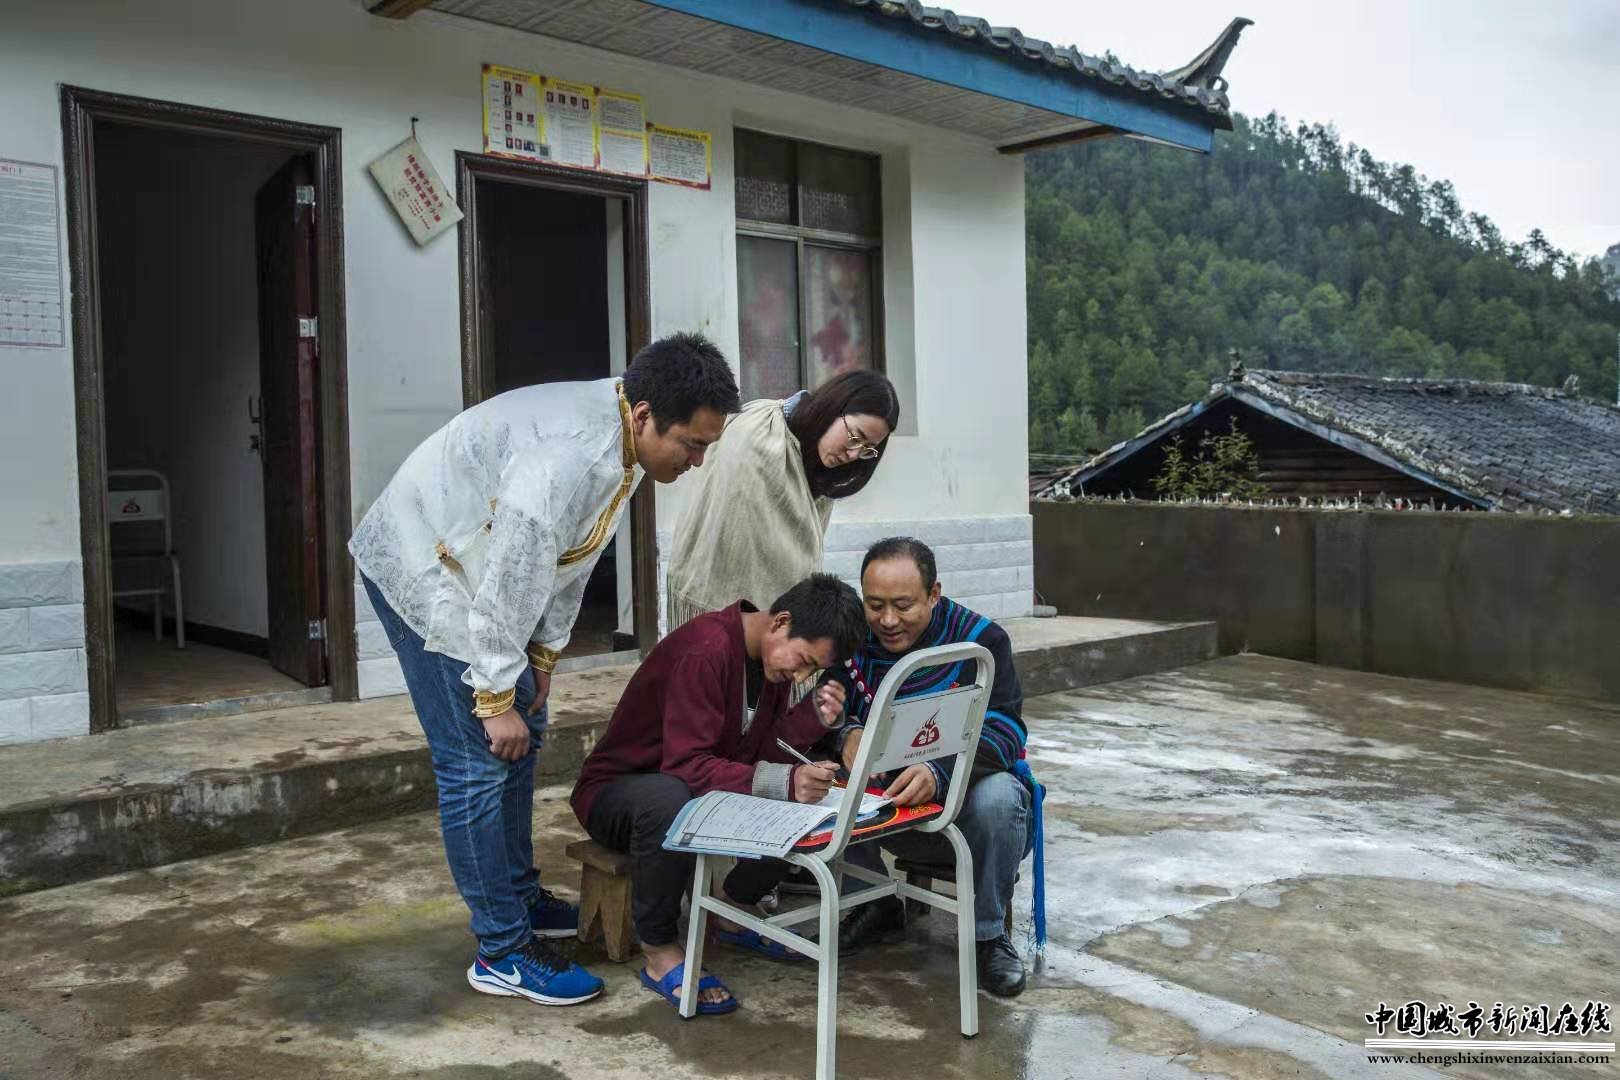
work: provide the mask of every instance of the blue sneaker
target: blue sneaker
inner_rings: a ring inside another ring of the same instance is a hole
[[[479,992],[500,996],[519,996],[543,1005],[571,1005],[587,1001],[599,995],[604,987],[603,980],[567,960],[543,943],[532,940],[505,956],[492,960],[479,953],[467,974],[469,984]]]
[[[539,898],[529,912],[531,926],[535,937],[543,939],[568,938],[578,936],[579,908],[541,888]]]

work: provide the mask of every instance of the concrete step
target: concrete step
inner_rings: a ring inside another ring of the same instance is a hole
[[[1085,617],[1059,617],[1055,618],[1007,620],[1003,623],[1013,641],[1021,684],[1026,697],[1091,686],[1174,669],[1212,659],[1218,655],[1215,622],[1168,623]]]
[[[435,788],[425,741],[407,697],[390,697],[363,702],[311,705],[142,726],[79,738],[0,748],[0,897],[350,825],[434,806]],[[1008,620],[1026,696],[1055,692],[1174,668],[1216,656],[1214,623],[1176,624],[1062,617]],[[559,675],[553,683],[551,730],[537,763],[538,783],[556,783],[572,778],[604,727],[634,666],[621,665]]]

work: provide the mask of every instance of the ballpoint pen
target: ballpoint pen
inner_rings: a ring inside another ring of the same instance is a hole
[[[802,763],[813,767],[817,764],[798,751],[779,737],[776,742],[779,747]],[[842,766],[838,766],[834,777],[847,783],[848,773]]]

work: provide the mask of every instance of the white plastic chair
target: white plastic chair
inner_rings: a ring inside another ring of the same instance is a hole
[[[152,596],[154,633],[157,641],[163,638],[163,597],[172,591],[176,620],[177,649],[185,649],[185,625],[180,562],[173,545],[170,488],[165,474],[154,470],[109,470],[106,512],[114,577],[113,598]],[[133,568],[136,564],[157,565],[161,575],[146,574],[146,583],[141,585],[119,584],[118,570]],[[120,551],[120,532],[127,534],[161,535],[161,541],[128,539],[126,548]]]
[[[978,1033],[976,946],[972,860],[966,841],[953,822],[963,802],[994,675],[994,660],[982,645],[961,642],[910,653],[893,667],[874,695],[865,732],[828,843],[818,851],[789,853],[786,861],[809,870],[820,886],[819,904],[763,918],[740,909],[713,894],[713,868],[709,856],[697,855],[680,1008],[683,1018],[695,1016],[708,916],[712,912],[804,954],[818,963],[817,1079],[832,1080],[835,1074],[839,922],[842,913],[862,904],[889,897],[917,901],[956,914],[961,1034],[969,1039]],[[939,893],[846,863],[842,858],[857,822],[861,798],[870,776],[949,756],[955,756],[954,776],[962,780],[949,785],[941,814],[854,840],[866,843],[904,831],[943,832],[956,856],[956,895]],[[897,702],[898,689],[915,670],[967,660],[976,663],[976,679],[970,686]],[[808,939],[787,927],[819,918],[819,940]],[[841,878],[846,873],[870,886],[840,897]]]

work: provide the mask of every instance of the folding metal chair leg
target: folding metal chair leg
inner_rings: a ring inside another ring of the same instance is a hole
[[[176,614],[176,632],[177,648],[182,650],[186,648],[185,637],[185,625],[182,586],[178,557],[170,555],[174,607]]]
[[[961,1032],[966,1039],[978,1034],[978,1020],[975,901],[972,858],[965,839],[953,823],[943,830],[955,853],[957,920]]]
[[[820,885],[820,906],[819,939],[823,951],[818,967],[818,997],[816,1067],[816,1080],[834,1080],[836,1067],[838,964],[838,939],[840,904],[840,874],[834,874],[825,863],[815,860],[810,868]]]
[[[697,854],[689,917],[689,929],[684,962],[684,976],[680,996],[680,1015],[686,1019],[695,1017],[698,1005],[698,984],[701,978],[702,957],[709,913],[700,902],[710,894],[710,873],[706,855]]]

